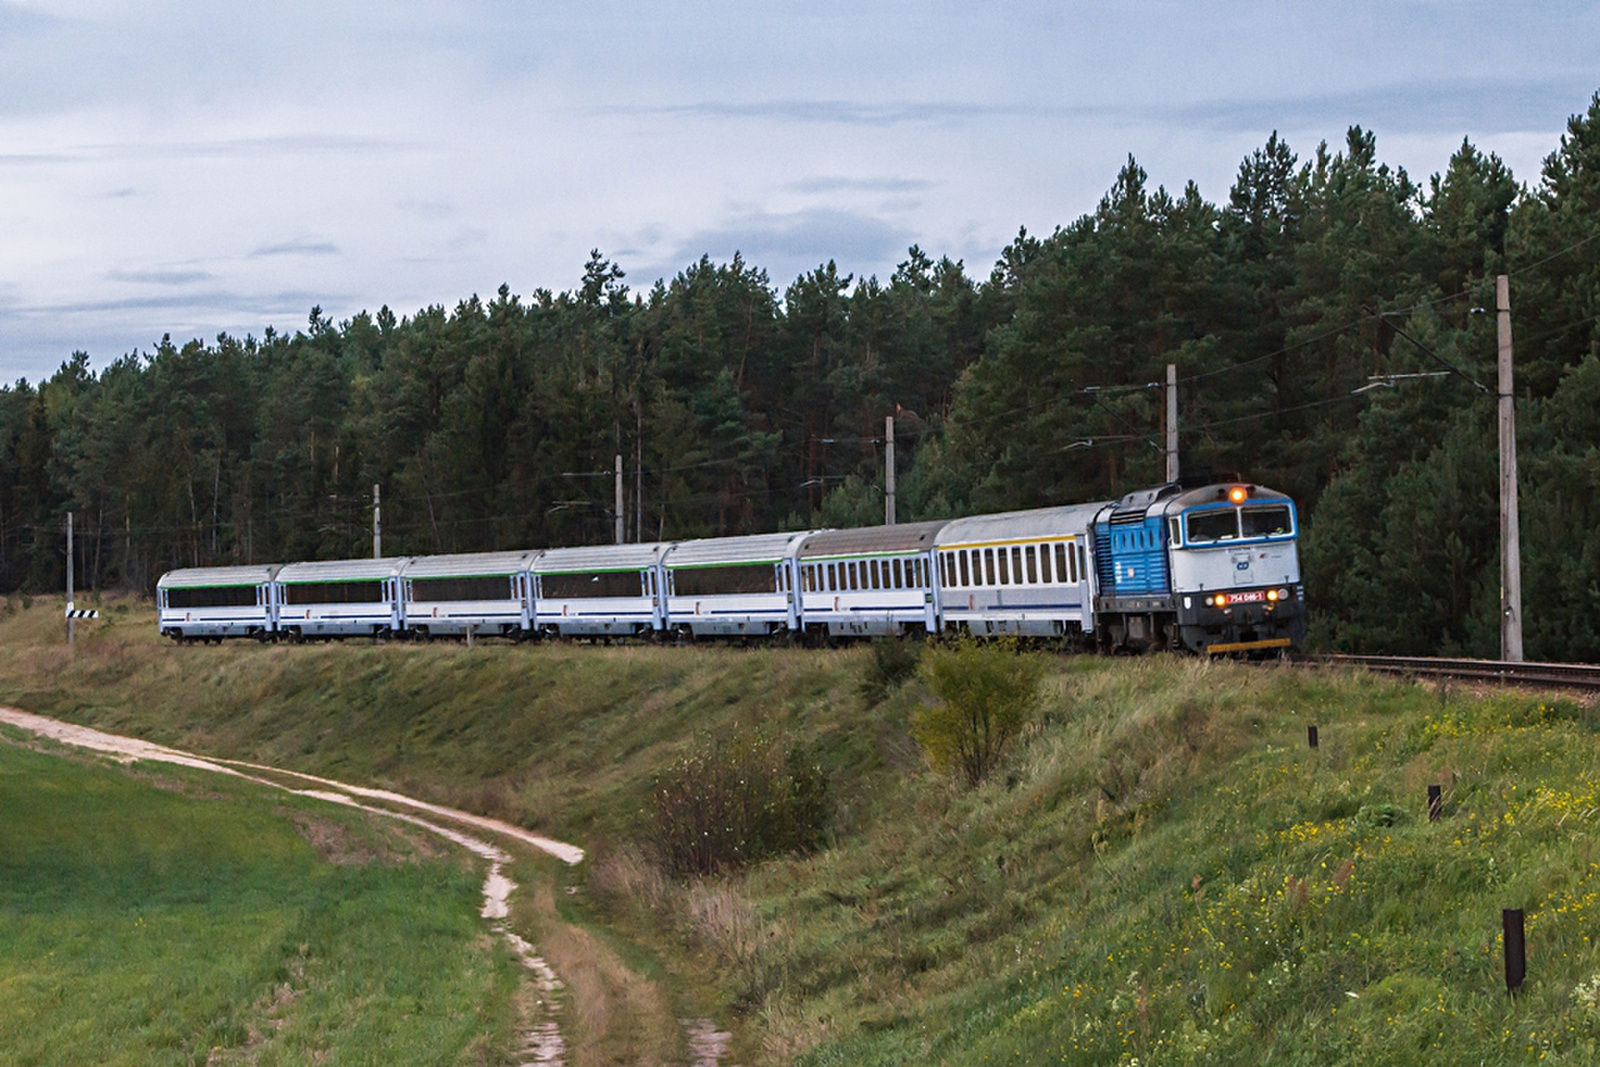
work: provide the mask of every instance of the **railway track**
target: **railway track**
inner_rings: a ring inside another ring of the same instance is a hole
[[[1481,682],[1496,684],[1540,686],[1586,691],[1600,691],[1600,666],[1585,664],[1522,662],[1426,657],[1335,655],[1304,656],[1304,662],[1330,666],[1358,666],[1374,672],[1412,677]]]

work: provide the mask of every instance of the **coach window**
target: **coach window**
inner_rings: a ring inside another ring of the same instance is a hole
[[[966,550],[959,550],[956,554],[957,560],[959,567],[959,578],[958,587],[965,587],[970,586],[971,582],[968,556]]]
[[[999,584],[1004,585],[1010,584],[1010,569],[1008,565],[1008,554],[1005,548],[1000,548],[997,553],[998,574]]]
[[[1039,581],[1036,546],[1027,546],[1025,553],[1027,572],[1027,579],[1029,584],[1038,584]]]
[[[905,572],[903,561],[897,558],[891,564],[893,580],[892,584],[892,588],[899,589],[905,588]]]
[[[1088,571],[1084,547],[1080,541],[1077,545],[1076,559],[1078,567],[1077,574],[1087,578]]]

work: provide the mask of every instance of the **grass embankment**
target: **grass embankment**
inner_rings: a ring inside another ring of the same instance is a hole
[[[148,614],[135,611],[83,642],[75,659],[41,644],[41,625],[14,611],[0,626],[0,700],[192,747],[384,782],[521,820],[591,848],[586,883],[551,906],[581,928],[597,918],[655,947],[655,960],[620,949],[638,969],[671,971],[739,1023],[740,1059],[819,1064],[1026,1062],[1593,1062],[1600,1053],[1600,957],[1593,944],[1600,871],[1592,830],[1600,811],[1600,733],[1591,710],[1569,701],[1448,691],[1359,676],[1155,658],[1138,662],[1052,659],[1044,714],[993,780],[972,791],[928,772],[905,727],[923,694],[914,680],[868,709],[855,692],[866,654],[574,648],[152,648]],[[820,853],[689,886],[667,880],[633,847],[652,779],[701,738],[756,724],[808,745],[829,770],[840,806],[833,843]],[[1528,909],[1529,982],[1515,1001],[1502,991],[1499,934],[1502,907]],[[1426,821],[1426,786],[1444,786],[1443,820]],[[1322,748],[1306,749],[1305,725],[1320,725]]]
[[[477,1060],[510,1043],[517,968],[497,946],[486,942],[476,915],[481,874],[424,834],[386,830],[358,816],[255,786],[177,768],[131,772],[92,761],[0,743],[0,1054],[13,1064],[137,1064],[369,1062],[427,1064]]]

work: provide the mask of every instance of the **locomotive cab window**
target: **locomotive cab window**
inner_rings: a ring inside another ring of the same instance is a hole
[[[1242,535],[1248,537],[1284,536],[1291,532],[1290,508],[1286,505],[1245,507],[1241,511]]]
[[[1235,539],[1239,536],[1238,515],[1232,508],[1191,513],[1186,517],[1185,524],[1188,543],[1212,543],[1223,540]]]

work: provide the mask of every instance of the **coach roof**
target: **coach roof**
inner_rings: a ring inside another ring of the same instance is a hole
[[[936,533],[946,525],[947,520],[928,522],[825,531],[810,534],[799,547],[799,558],[809,558],[833,556],[860,556],[877,554],[925,551],[933,546]]]
[[[537,552],[523,551],[459,554],[412,557],[400,571],[406,579],[441,577],[466,577],[510,575],[524,571]]]
[[[181,569],[163,574],[157,584],[159,588],[187,588],[255,585],[271,581],[282,565],[281,564]]]
[[[663,564],[669,568],[769,562],[790,556],[795,546],[811,532],[805,531],[686,541],[674,545],[663,555]]]
[[[549,549],[539,553],[532,565],[534,573],[575,573],[599,571],[641,570],[655,565],[666,548],[671,546],[667,543],[653,542]]]
[[[1002,513],[952,520],[936,534],[935,541],[938,546],[992,542],[1018,539],[1058,537],[1069,534],[1085,532],[1104,503],[1091,503]]]
[[[394,577],[405,562],[404,558],[391,558],[385,559],[361,559],[307,562],[287,564],[278,571],[277,580],[284,583],[301,582],[329,582],[362,580],[375,581]]]

